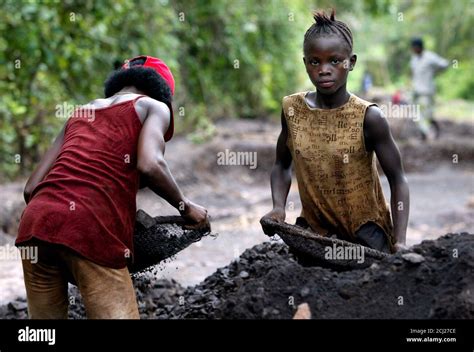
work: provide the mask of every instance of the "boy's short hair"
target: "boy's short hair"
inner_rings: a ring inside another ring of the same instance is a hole
[[[417,47],[423,49],[424,45],[422,38],[416,37],[415,37],[411,39],[411,46],[413,47]]]
[[[166,81],[152,68],[140,66],[146,61],[142,58],[139,58],[130,62],[130,68],[125,69],[120,68],[112,72],[104,84],[104,93],[106,98],[112,96],[127,86],[133,86],[148,96],[154,99],[162,102],[170,106],[172,101],[172,92]]]

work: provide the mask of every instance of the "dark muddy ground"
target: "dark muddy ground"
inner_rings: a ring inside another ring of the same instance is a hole
[[[271,122],[236,120],[225,120],[218,123],[219,134],[210,142],[196,146],[184,138],[178,137],[168,144],[166,157],[171,170],[187,196],[192,200],[207,206],[212,217],[212,228],[217,237],[207,237],[184,250],[171,260],[161,264],[156,269],[154,275],[148,275],[135,282],[140,288],[137,295],[144,294],[140,302],[143,317],[195,317],[195,310],[186,309],[186,313],[180,313],[175,301],[181,296],[181,302],[201,302],[198,284],[215,272],[217,268],[224,267],[248,249],[269,239],[261,231],[259,220],[271,207],[271,197],[269,184],[269,173],[274,157],[274,145],[279,132],[278,124]],[[399,139],[411,189],[411,214],[407,238],[408,245],[416,244],[426,239],[435,239],[449,232],[472,232],[474,225],[474,147],[472,124],[454,124],[446,120],[441,139],[423,143],[410,136]],[[5,304],[0,310],[0,316],[26,316],[24,299],[14,300],[25,296],[20,261],[11,260],[0,260],[0,304]],[[0,245],[11,245],[23,204],[21,197],[23,181],[0,186]],[[221,166],[216,163],[216,154],[226,149],[237,151],[256,151],[258,156],[258,167],[253,170],[246,166]],[[176,211],[157,196],[146,190],[138,194],[138,206],[153,216],[176,215]],[[281,248],[268,252],[270,257],[289,259],[286,265],[297,273],[309,272],[321,281],[327,281],[317,268],[294,268],[290,256],[281,244],[272,244]],[[301,209],[295,180],[290,191],[287,213],[287,221],[292,224]],[[227,280],[246,283],[252,271],[250,267],[235,280],[231,263]],[[314,317],[318,317],[317,301],[309,301]],[[389,188],[386,180],[382,178],[385,195],[389,200]],[[198,309],[204,309],[209,300],[217,307],[216,298],[203,298],[206,304]],[[275,317],[285,317],[282,312],[288,312],[281,307]],[[71,314],[76,317],[81,316],[79,309],[73,309]],[[295,306],[302,302],[294,292]],[[403,135],[406,129],[399,132],[394,128],[395,136]],[[269,264],[263,258],[256,266]],[[267,251],[268,243],[256,252]],[[244,256],[243,267],[251,260]],[[311,282],[310,278],[300,278],[302,282]],[[209,317],[224,317],[213,312]],[[271,317],[273,313],[268,313],[268,308],[265,312],[265,317]],[[186,294],[184,287],[193,285]],[[296,280],[288,285],[297,287]],[[405,298],[405,307],[408,303],[410,298]],[[229,287],[236,284],[228,282]]]

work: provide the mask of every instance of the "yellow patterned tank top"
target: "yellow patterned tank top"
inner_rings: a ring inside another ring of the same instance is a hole
[[[390,238],[390,242],[394,243],[392,222],[387,204],[384,197],[376,165],[375,153],[366,151],[364,139],[363,126],[366,109],[372,104],[351,94],[347,103],[340,107],[332,109],[311,108],[307,103],[305,97],[307,93],[301,92],[283,98],[283,109],[288,129],[287,144],[292,154],[302,206],[302,215],[314,231],[322,235],[337,234],[350,240],[355,239],[355,233],[361,226],[370,221],[379,225]]]

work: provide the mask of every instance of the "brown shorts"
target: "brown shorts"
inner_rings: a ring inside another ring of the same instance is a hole
[[[106,267],[96,264],[81,256],[67,247],[34,239],[20,246],[38,246],[38,252],[37,263],[26,259],[22,259],[25,286],[27,294],[28,310],[30,319],[67,319],[69,302],[68,297],[68,282],[74,282],[78,287],[84,302],[87,317],[91,319],[139,319],[139,313],[134,288],[127,268],[115,269]]]

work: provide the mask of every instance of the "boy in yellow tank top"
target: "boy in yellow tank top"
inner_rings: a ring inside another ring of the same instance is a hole
[[[264,216],[283,222],[286,216],[285,209],[287,197],[291,183],[291,166],[294,165],[303,211],[297,221],[298,225],[308,227],[317,233],[326,236],[332,235],[385,252],[394,252],[404,247],[409,210],[409,189],[402,165],[399,151],[392,137],[387,121],[382,112],[376,105],[363,100],[348,92],[346,86],[348,74],[355,66],[357,57],[352,51],[352,33],[345,23],[335,20],[334,10],[330,16],[320,12],[314,15],[315,22],[307,31],[304,38],[304,63],[309,77],[317,91],[297,93],[283,98],[281,119],[282,129],[277,143],[275,164],[272,170],[271,181],[273,210]],[[391,216],[382,191],[375,161],[376,156],[389,182],[391,191]]]

